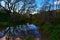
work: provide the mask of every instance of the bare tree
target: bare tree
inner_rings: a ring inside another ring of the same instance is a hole
[[[50,6],[51,6],[49,2],[51,0],[47,0],[45,1],[44,2],[44,3],[42,7],[41,8],[42,11],[50,10]]]
[[[21,13],[29,13],[33,11],[35,11],[36,7],[35,0],[27,0],[29,1],[26,0],[21,1],[23,2],[23,5],[19,11]]]
[[[35,0],[3,0],[5,3],[5,7],[4,8],[10,11],[14,11],[12,12],[16,11],[14,12],[18,11],[18,13],[27,13],[34,12],[36,9],[36,5]],[[21,7],[21,3],[23,3],[22,5]]]
[[[11,11],[13,7],[17,1],[18,0],[4,0],[6,9],[9,9],[7,10]]]

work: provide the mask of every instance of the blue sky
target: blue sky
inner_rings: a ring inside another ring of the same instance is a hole
[[[42,7],[41,6],[45,0],[36,0],[36,3],[38,7]],[[4,5],[4,2],[2,2],[2,5]],[[53,0],[49,1],[52,2],[52,1]]]
[[[46,0],[36,0],[36,3],[39,9],[40,6],[41,8],[42,6]],[[57,2],[57,0],[54,0],[55,1],[53,2],[53,0],[51,0],[48,2],[52,4],[55,2]],[[56,5],[54,4],[54,9]]]
[[[36,0],[36,3],[39,8],[42,4],[42,1],[44,0]]]
[[[36,0],[36,3],[39,8],[41,5],[39,5],[43,2],[40,0]],[[3,1],[1,2],[4,7],[4,2]]]
[[[34,0],[37,2],[35,2],[37,5],[37,9],[40,9],[46,0]],[[2,3],[3,7],[5,5],[3,1]],[[53,0],[50,0],[51,5]],[[54,0],[55,1],[57,0]],[[55,7],[55,9],[56,9],[56,8]]]
[[[42,4],[43,0],[35,0],[36,5],[37,3],[37,8],[35,9],[39,10],[43,3]],[[3,1],[1,2],[3,6],[5,5]]]

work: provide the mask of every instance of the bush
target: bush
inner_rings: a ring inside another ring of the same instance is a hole
[[[42,26],[44,34],[45,33],[50,33],[45,36],[49,35],[49,37],[47,39],[49,38],[49,40],[60,40],[60,24],[55,25],[51,25],[53,24],[46,22],[48,23],[46,23]]]

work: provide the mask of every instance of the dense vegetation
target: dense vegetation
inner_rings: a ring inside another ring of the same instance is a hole
[[[0,10],[0,30],[3,29],[4,29],[9,26],[11,26],[15,27],[17,25],[24,24],[28,23],[26,22],[32,23],[39,27],[42,34],[42,38],[44,38],[44,40],[46,39],[47,40],[60,40],[60,34],[59,36],[60,32],[60,14],[59,9],[57,12],[56,10],[54,11],[42,12],[41,11],[39,15],[39,13],[33,15],[31,14],[27,15],[29,14],[19,14],[15,12],[13,13],[8,13],[4,10]],[[33,40],[32,38],[31,40]],[[27,40],[28,40],[28,39],[27,38]]]

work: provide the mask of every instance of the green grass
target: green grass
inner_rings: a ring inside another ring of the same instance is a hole
[[[46,23],[42,26],[43,32],[44,33],[50,33],[46,35],[44,34],[42,34],[46,36],[49,35],[47,39],[49,38],[49,40],[60,40],[60,24],[54,25],[53,25],[50,23]]]

